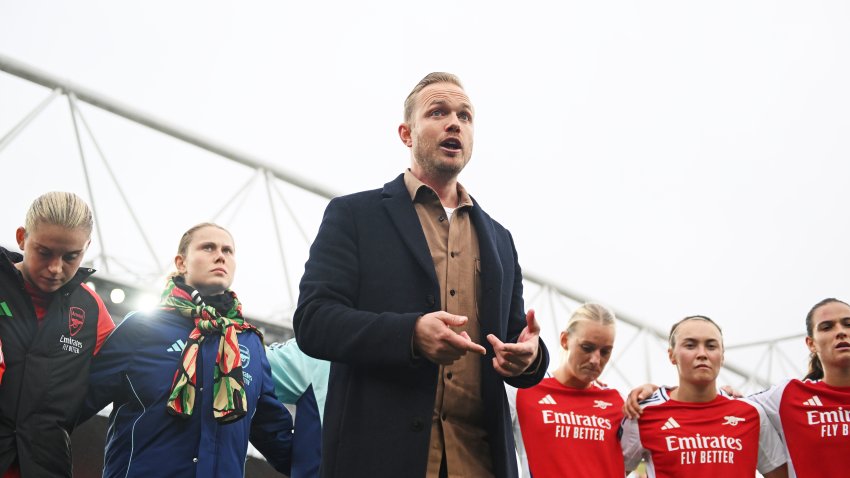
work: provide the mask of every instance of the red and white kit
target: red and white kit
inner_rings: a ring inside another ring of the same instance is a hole
[[[614,477],[620,478],[625,476],[621,452],[617,439],[617,430],[622,419],[623,400],[616,390],[604,389],[594,386],[581,390],[564,386],[554,378],[546,378],[534,387],[518,390],[516,401],[517,414],[531,474],[536,478],[571,476]]]
[[[804,478],[849,476],[847,459],[850,454],[850,387],[832,387],[820,381],[803,381],[792,379],[747,398],[761,405],[774,427],[778,430],[787,446],[789,461],[789,476]]]
[[[762,474],[773,470],[786,462],[785,450],[776,431],[767,418],[764,411],[756,404],[719,395],[711,402],[699,403],[683,402],[670,399],[667,389],[661,388],[643,402],[644,412],[638,420],[623,420],[621,442],[626,469],[633,470],[643,457],[647,459],[647,472],[649,477],[730,478],[752,478],[757,467]]]

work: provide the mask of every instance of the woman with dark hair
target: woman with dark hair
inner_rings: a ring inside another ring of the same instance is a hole
[[[206,223],[191,228],[183,235],[174,261],[177,271],[168,282],[159,306],[154,312],[132,312],[110,336],[93,365],[85,413],[90,416],[112,401],[104,464],[104,477],[174,477],[225,478],[244,476],[244,467],[249,440],[278,471],[288,475],[290,464],[292,421],[289,413],[276,398],[261,333],[243,318],[239,299],[230,288],[236,268],[234,241],[229,232],[217,225]]]
[[[632,471],[643,458],[647,460],[647,473],[650,478],[680,476],[705,478],[718,476],[752,478],[757,468],[765,477],[787,477],[786,457],[778,435],[759,406],[744,400],[732,399],[718,393],[716,381],[724,358],[722,332],[715,322],[705,316],[690,316],[674,324],[669,335],[668,359],[676,366],[679,378],[679,386],[673,389],[661,387],[649,398],[642,403],[643,409],[640,419],[629,419],[622,421],[621,442],[626,470]]]
[[[805,321],[807,333],[806,344],[811,353],[809,371],[804,380],[791,379],[770,388],[749,398],[762,406],[786,445],[789,461],[789,476],[804,478],[832,476],[848,476],[847,456],[850,451],[850,305],[838,299],[828,298],[817,303],[808,313]]]

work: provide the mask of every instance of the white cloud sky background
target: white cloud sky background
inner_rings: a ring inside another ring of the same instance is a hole
[[[847,186],[850,175],[850,5],[842,1],[578,2],[317,2],[61,2],[0,0],[0,52],[257,156],[342,193],[379,187],[409,165],[409,153],[395,135],[405,95],[426,72],[444,70],[460,75],[476,107],[475,153],[461,180],[485,209],[513,232],[523,267],[663,329],[684,315],[705,314],[722,324],[730,344],[801,333],[807,308],[828,295],[849,300]],[[161,260],[169,258],[183,229],[210,216],[252,172],[93,109],[83,110],[144,223],[157,225],[152,237]],[[70,189],[86,194],[79,173],[79,161],[65,101],[55,104],[0,155],[4,202],[0,243],[10,245],[28,202],[47,189]],[[262,264],[278,260],[275,245],[253,245],[265,229],[237,237],[241,267],[235,287],[250,305],[267,299],[252,294],[253,284],[274,278]],[[0,135],[47,95],[47,91],[0,73]],[[321,217],[322,203],[306,195],[294,202],[312,237]],[[116,209],[117,197],[102,178],[99,201],[105,209]],[[120,246],[141,247],[128,222]],[[296,255],[289,263],[291,277],[299,279],[305,257]],[[237,221],[258,222],[245,210]],[[115,211],[113,221],[128,221]]]

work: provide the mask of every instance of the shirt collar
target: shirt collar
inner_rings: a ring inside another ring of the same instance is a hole
[[[413,202],[422,202],[424,196],[420,195],[422,191],[429,191],[432,198],[439,202],[439,198],[435,191],[429,186],[421,181],[413,175],[409,168],[404,171],[404,180],[405,186]],[[458,201],[458,208],[473,206],[473,202],[471,197],[463,186],[458,181],[457,185]]]

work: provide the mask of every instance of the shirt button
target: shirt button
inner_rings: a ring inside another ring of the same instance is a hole
[[[422,420],[418,418],[414,418],[411,425],[411,429],[414,431],[421,431],[423,427],[423,425]]]
[[[440,222],[444,222],[446,219],[446,217],[442,215],[441,214],[438,218],[438,219]]]
[[[200,387],[199,390],[201,392],[203,392],[203,387]]]
[[[452,290],[451,288],[450,293],[451,296],[455,296],[456,294],[456,292],[453,288]]]
[[[445,421],[447,417],[446,413],[442,413],[441,418],[444,422]]]
[[[192,459],[193,463],[197,463],[198,462],[198,458],[196,457]]]
[[[453,374],[452,372],[448,372],[446,375],[446,378],[450,380],[451,378],[452,380]]]
[[[450,251],[450,257],[454,258],[456,254],[453,250],[451,253]]]

